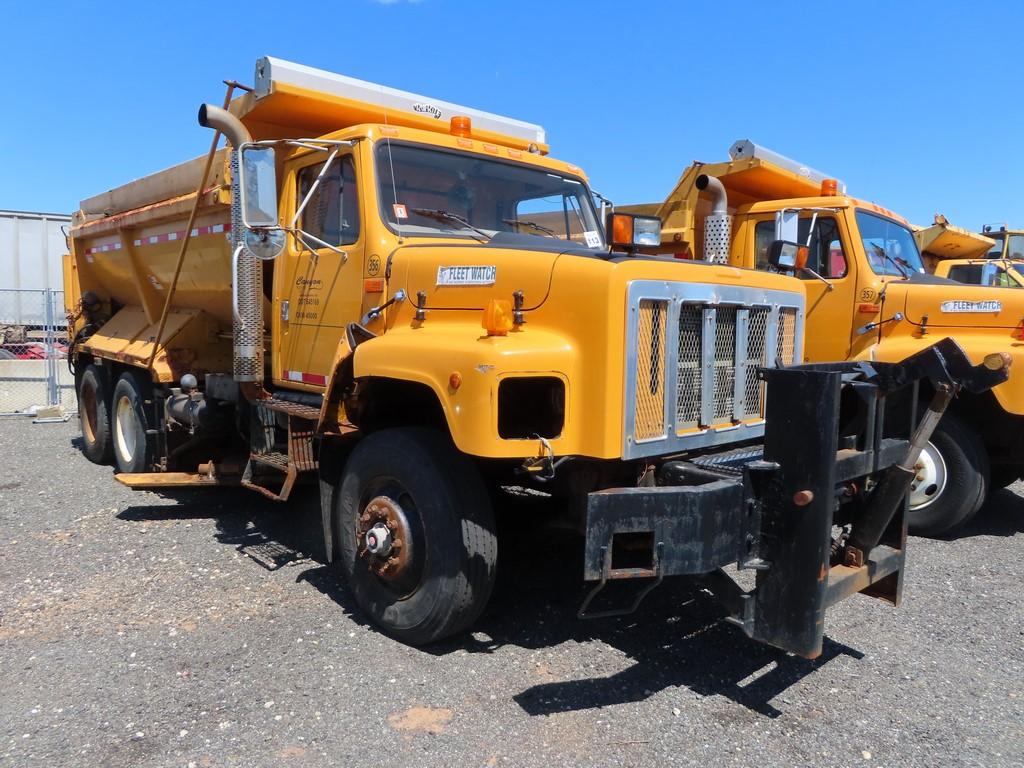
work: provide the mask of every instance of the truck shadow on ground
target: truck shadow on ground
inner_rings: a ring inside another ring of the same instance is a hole
[[[723,696],[762,716],[777,717],[783,712],[773,704],[787,689],[841,654],[860,660],[861,652],[826,638],[822,656],[811,662],[748,640],[738,628],[723,622],[724,614],[712,597],[685,580],[669,579],[653,592],[634,615],[615,619],[581,620],[575,616],[583,595],[581,539],[569,535],[516,527],[513,531],[502,530],[498,582],[487,610],[470,632],[421,650],[438,657],[456,652],[495,653],[507,645],[534,650],[552,648],[566,643],[603,642],[634,661],[627,669],[602,675],[597,661],[593,677],[536,684],[513,696],[527,714],[544,715],[642,701],[667,688],[684,686],[700,696]],[[161,494],[176,503],[128,507],[117,516],[126,521],[213,519],[218,541],[237,550],[271,571],[287,566],[298,569],[297,581],[306,581],[336,603],[359,625],[370,626],[339,579],[337,569],[325,564],[319,534],[319,508],[314,489],[306,489],[286,507],[237,488]]]
[[[948,536],[944,536],[944,540],[953,540],[978,536],[993,536],[1010,537],[1024,532],[1024,498],[1011,490],[1004,488],[992,492],[976,515],[974,519],[964,526],[951,532]]]

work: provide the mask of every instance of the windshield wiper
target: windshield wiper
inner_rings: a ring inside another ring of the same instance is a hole
[[[517,219],[502,219],[502,222],[514,226],[525,226],[535,230],[546,234],[551,237],[558,239],[559,237],[557,233],[552,229],[532,221]]]
[[[876,245],[872,244],[872,248],[877,256],[880,256],[895,266],[899,273],[904,278],[908,278],[909,274],[905,271],[897,259],[888,254],[886,250]]]
[[[483,237],[486,241],[490,240],[492,236],[471,224],[467,219],[459,215],[440,209],[418,208],[409,209],[415,214],[443,222],[448,221],[460,224],[465,228],[474,231]]]

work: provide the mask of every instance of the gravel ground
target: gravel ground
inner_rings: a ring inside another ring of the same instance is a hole
[[[302,553],[315,552],[315,498],[284,507],[237,489],[164,496],[126,490],[76,450],[77,424],[43,425],[6,419],[0,422],[0,710],[0,766],[494,766],[751,766],[1021,766],[1024,753],[1024,486],[999,492],[971,529],[954,541],[912,540],[902,609],[858,596],[830,611],[824,657],[811,663],[756,645],[722,622],[712,601],[683,587],[665,585],[630,619],[580,623],[574,617],[579,562],[557,549],[536,551],[517,541],[505,547],[497,594],[475,633],[424,651],[401,646],[368,627],[330,569]]]

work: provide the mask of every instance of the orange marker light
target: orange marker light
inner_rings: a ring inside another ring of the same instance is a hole
[[[467,116],[456,115],[451,118],[450,125],[450,132],[454,135],[464,137],[470,137],[472,128],[471,119]]]
[[[632,245],[633,241],[633,218],[628,215],[613,214],[612,219],[612,244]]]
[[[462,382],[462,378],[461,374],[457,371],[453,371],[449,377],[449,385],[451,389],[456,390],[460,387]]]
[[[806,266],[809,256],[809,248],[806,246],[800,246],[797,251],[796,261],[795,265],[797,269],[802,269]]]
[[[822,179],[820,191],[821,196],[838,196],[838,181],[835,179]]]
[[[503,299],[491,299],[483,311],[482,326],[489,336],[505,336],[514,326],[511,301]]]

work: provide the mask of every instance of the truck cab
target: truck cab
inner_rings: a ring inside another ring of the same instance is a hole
[[[938,262],[933,274],[966,284],[1008,288],[1024,288],[1024,260],[1013,260],[998,258],[989,259],[953,259]]]
[[[986,254],[984,258],[997,258],[1013,260],[1024,260],[1024,230],[1018,230],[1010,229],[1006,223],[988,224],[982,227],[982,235],[994,241],[992,245]]]
[[[806,361],[841,359],[875,361],[898,359],[942,336],[954,336],[978,361],[995,348],[1020,358],[1016,340],[1024,310],[1024,297],[985,286],[969,286],[929,274],[908,221],[891,210],[847,194],[843,183],[744,139],[732,145],[730,161],[710,164],[696,163],[686,170],[664,203],[629,208],[662,216],[665,223],[660,251],[685,257],[700,256],[707,231],[705,220],[715,201],[699,187],[701,176],[718,179],[727,198],[733,229],[726,256],[731,265],[774,272],[767,256],[773,241],[793,241],[806,255],[806,263],[791,271],[803,281],[807,294]],[[1016,373],[1009,382],[978,398],[964,397],[957,400],[921,459],[912,489],[909,519],[912,531],[928,534],[946,532],[967,520],[979,509],[990,486],[1000,487],[1020,477],[1024,468],[1024,394],[1016,382]]]

